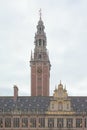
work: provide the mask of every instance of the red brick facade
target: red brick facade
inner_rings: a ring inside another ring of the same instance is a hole
[[[49,96],[49,88],[50,72],[50,65],[51,67],[48,54],[46,46],[46,34],[45,36],[43,21],[41,19],[40,17],[40,19],[37,26],[37,33],[35,35],[35,44],[34,55],[32,52],[31,57],[30,65],[31,67],[31,96]]]

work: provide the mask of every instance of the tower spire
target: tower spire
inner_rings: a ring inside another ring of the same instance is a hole
[[[40,19],[41,21],[42,12],[40,7],[39,13]]]
[[[39,13],[40,19],[39,19],[37,27],[37,32],[35,34],[35,42],[34,40],[35,45],[33,57],[31,52],[31,56],[30,64],[31,68],[31,95],[34,96],[49,96],[49,90],[50,74],[50,67],[51,67],[49,58],[48,51],[46,45],[47,47],[47,42],[46,33],[44,31],[45,27],[43,22],[41,18],[41,10],[40,8]]]

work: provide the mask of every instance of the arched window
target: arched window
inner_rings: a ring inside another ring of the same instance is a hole
[[[39,29],[41,32],[41,27]]]
[[[41,46],[41,39],[39,39],[39,46]]]
[[[38,58],[41,59],[41,54],[40,55],[39,53]]]
[[[63,105],[62,102],[59,102],[58,105],[58,110],[62,110],[63,109]]]

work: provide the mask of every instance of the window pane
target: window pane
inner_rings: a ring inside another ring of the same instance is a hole
[[[72,128],[73,126],[73,119],[72,118],[68,118],[66,121],[67,125],[67,128]]]
[[[44,129],[45,125],[45,118],[39,118],[39,122],[38,127],[41,127],[39,128],[43,127]]]
[[[82,126],[82,120],[83,119],[79,118],[77,119],[76,120],[76,127],[81,128]]]
[[[87,119],[85,117],[84,124],[85,129],[87,126]]]
[[[57,121],[57,127],[59,128],[63,128],[63,118],[58,118]]]
[[[13,121],[13,126],[14,128],[18,128],[20,126],[20,122],[19,118],[14,118]]]
[[[5,127],[8,127],[6,128],[11,127],[11,118],[5,118]]]
[[[30,121],[30,127],[36,127],[36,118],[31,118]]]
[[[54,118],[48,118],[48,127],[50,128],[54,127]]]
[[[4,127],[3,126],[3,120],[4,119],[0,118],[0,128]]]
[[[58,105],[58,110],[62,111],[61,110],[63,109],[63,105],[62,102],[59,102]]]
[[[22,118],[22,127],[28,127],[28,118]]]

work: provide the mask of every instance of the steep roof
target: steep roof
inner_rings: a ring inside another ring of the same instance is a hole
[[[33,96],[35,97],[31,96],[19,96],[15,102],[13,97],[9,97],[5,96],[6,97],[0,97],[0,113],[5,112],[11,112],[17,110],[23,112],[34,112],[32,113],[36,112],[45,113],[43,112],[47,111],[50,103],[50,100],[54,97],[50,96],[47,97],[43,96]],[[71,104],[74,111],[79,112],[85,112],[83,111],[87,112],[87,97],[76,97],[72,96],[71,98],[69,95],[70,101],[71,99]]]

